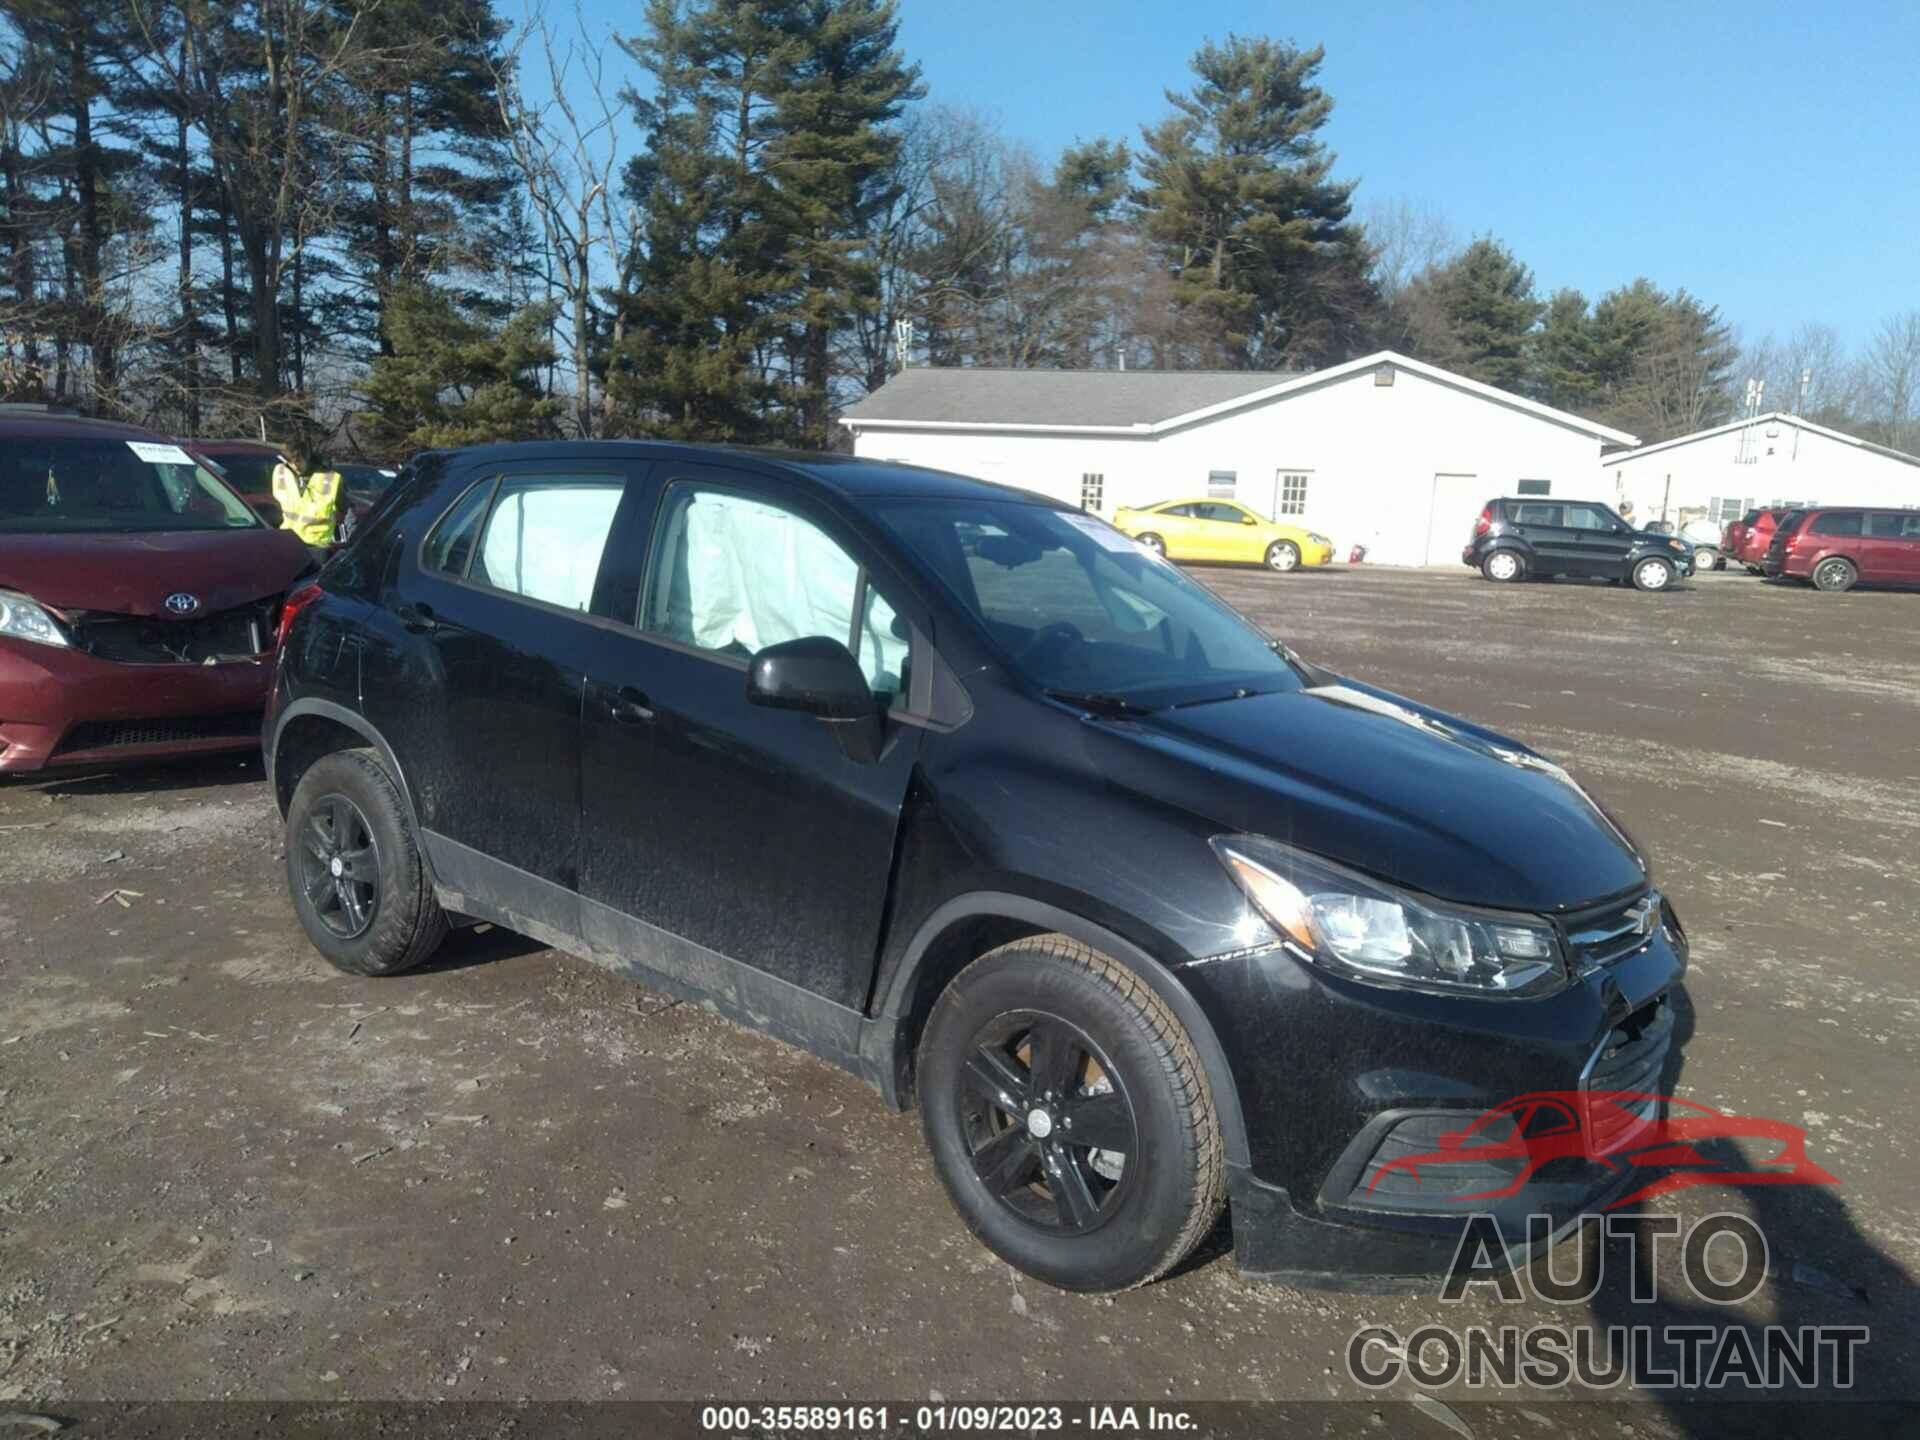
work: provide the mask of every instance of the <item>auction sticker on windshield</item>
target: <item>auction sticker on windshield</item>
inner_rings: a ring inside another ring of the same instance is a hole
[[[1121,554],[1158,556],[1112,526],[1094,517],[1082,514],[1060,512],[1060,518],[1089,536],[1104,548]]]
[[[192,465],[196,462],[182,449],[174,445],[127,441],[128,448],[141,460],[149,464]]]

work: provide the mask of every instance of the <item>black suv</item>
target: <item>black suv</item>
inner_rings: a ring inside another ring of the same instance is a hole
[[[1231,1204],[1236,1259],[1253,1274],[1419,1274],[1445,1267],[1467,1211],[1492,1208],[1518,1243],[1530,1211],[1568,1227],[1629,1173],[1573,1159],[1537,1180],[1518,1148],[1408,1175],[1404,1161],[1522,1092],[1652,1091],[1667,1057],[1687,942],[1629,838],[1563,771],[1517,742],[1311,665],[1107,524],[1052,499],[893,463],[637,443],[574,442],[423,455],[311,587],[292,596],[264,746],[286,830],[291,901],[313,944],[345,971],[388,975],[423,962],[455,923],[490,920],[702,1003],[849,1068],[901,1109],[918,1099],[934,1164],[968,1226],[1012,1265],[1060,1286],[1097,1291],[1143,1283],[1179,1262]]]
[[[1694,546],[1673,536],[1635,529],[1601,502],[1511,497],[1489,500],[1479,515],[1462,559],[1489,580],[1508,582],[1556,576],[1601,578],[1630,583],[1641,590],[1662,590],[1692,572]]]

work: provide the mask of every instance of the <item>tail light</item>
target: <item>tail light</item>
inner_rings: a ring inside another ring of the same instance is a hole
[[[276,627],[275,646],[276,650],[283,648],[292,625],[299,612],[323,596],[325,592],[319,584],[311,582],[295,589],[288,594],[282,603]]]
[[[1484,506],[1475,523],[1473,532],[1476,537],[1489,533],[1493,522],[1492,504]]]

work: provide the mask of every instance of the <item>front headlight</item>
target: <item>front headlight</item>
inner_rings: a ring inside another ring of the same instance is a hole
[[[1210,843],[1252,903],[1297,954],[1353,979],[1452,993],[1466,992],[1505,997],[1534,997],[1555,992],[1568,981],[1555,930],[1539,918],[1454,908],[1406,893],[1264,837],[1239,835],[1217,837]]]
[[[1686,543],[1678,540],[1668,540],[1669,548],[1677,551],[1684,552],[1691,549]]]
[[[1321,546],[1331,547],[1332,543],[1331,539],[1317,532],[1309,532],[1309,539],[1315,544]]]
[[[70,642],[60,625],[49,611],[28,597],[15,592],[0,590],[0,635],[65,648],[70,648]]]

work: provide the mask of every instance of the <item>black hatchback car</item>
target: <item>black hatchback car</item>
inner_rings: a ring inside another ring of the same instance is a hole
[[[422,962],[457,923],[490,920],[703,1003],[862,1075],[896,1108],[918,1101],[934,1165],[967,1225],[1009,1263],[1062,1287],[1101,1291],[1145,1282],[1180,1262],[1230,1204],[1235,1257],[1247,1272],[1308,1278],[1424,1274],[1445,1266],[1469,1210],[1492,1210],[1518,1246],[1530,1212],[1564,1229],[1622,1183],[1606,1166],[1569,1162],[1542,1180],[1490,1160],[1411,1180],[1387,1167],[1521,1092],[1653,1091],[1668,1055],[1687,942],[1631,840],[1564,772],[1520,743],[1309,664],[1106,523],[1041,496],[892,463],[639,443],[492,446],[421,457],[313,586],[292,596],[264,746],[286,829],[291,900],[313,944],[345,971],[390,975]]]
[[[1663,590],[1692,572],[1694,546],[1670,535],[1636,529],[1601,502],[1512,497],[1489,500],[1478,517],[1461,559],[1491,581],[1509,582],[1548,577],[1602,578],[1651,591]]]

